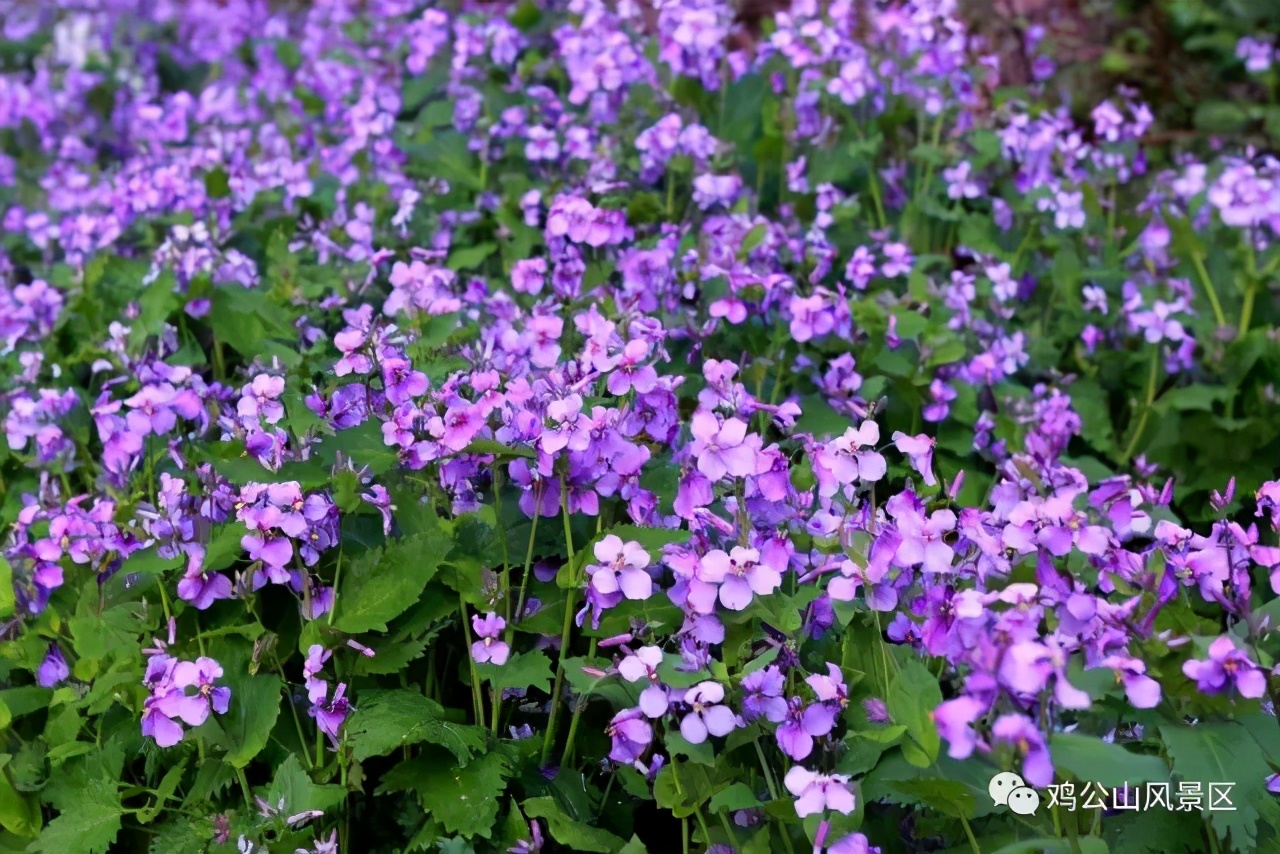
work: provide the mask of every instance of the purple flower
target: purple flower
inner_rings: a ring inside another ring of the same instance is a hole
[[[932,713],[931,717],[941,737],[949,742],[948,755],[954,759],[963,759],[969,757],[978,743],[978,735],[973,725],[988,711],[990,705],[970,696],[961,696],[941,703]]]
[[[787,718],[787,702],[782,696],[785,686],[785,678],[777,665],[770,665],[764,669],[755,671],[744,677],[741,686],[744,694],[743,705],[743,717],[747,722],[763,717],[770,722],[779,723]]]
[[[58,646],[51,643],[45,657],[37,671],[36,678],[37,684],[42,687],[51,688],[66,680],[70,674],[69,668],[65,659]]]
[[[712,550],[702,557],[696,571],[696,578],[708,584],[719,585],[719,601],[729,610],[740,611],[749,606],[754,594],[764,596],[773,593],[781,584],[782,578],[777,570],[761,561],[760,553],[755,549],[737,546],[728,554],[718,549]]]
[[[693,415],[691,427],[694,438],[690,451],[697,460],[698,471],[715,482],[726,476],[743,477],[756,473],[756,451],[745,443],[748,424],[736,418],[727,418],[722,424],[711,412],[700,410]]]
[[[591,574],[591,585],[598,592],[606,596],[620,591],[626,599],[639,600],[649,599],[653,591],[653,580],[646,570],[651,562],[650,555],[635,541],[623,542],[620,537],[611,534],[606,536],[594,546],[595,557],[602,564],[588,570]]]
[[[895,447],[902,453],[907,456],[913,469],[920,473],[926,485],[933,486],[938,484],[933,472],[933,454],[935,443],[934,439],[923,434],[912,437],[898,430],[892,436]]]
[[[327,701],[322,699],[314,704],[309,710],[309,715],[315,719],[319,730],[329,738],[335,749],[339,741],[339,732],[342,725],[350,713],[350,705],[345,696],[346,683],[339,683],[336,688],[332,699]]]
[[[786,755],[797,761],[807,758],[812,752],[814,744],[814,734],[806,730],[804,701],[799,697],[791,697],[787,702],[786,718],[776,730],[775,737],[779,747]],[[827,728],[822,734],[829,731],[831,727]]]
[[[1217,694],[1234,687],[1244,698],[1260,698],[1266,691],[1266,675],[1244,652],[1236,648],[1230,637],[1224,635],[1216,639],[1208,649],[1209,659],[1204,661],[1193,659],[1184,662],[1182,670],[1188,678],[1195,681],[1199,690],[1207,694]]]
[[[641,693],[639,700],[639,707],[647,717],[655,719],[665,715],[669,706],[669,695],[667,690],[661,683],[656,670],[663,660],[663,654],[660,648],[655,646],[646,646],[628,655],[618,665],[618,673],[629,682],[645,680],[650,683]]]
[[[507,643],[499,639],[506,626],[506,620],[491,611],[482,618],[478,615],[472,615],[472,626],[478,638],[471,646],[471,653],[474,661],[478,663],[491,663],[498,666],[504,665],[509,657],[510,649]]]
[[[204,547],[194,544],[187,546],[190,553],[187,569],[177,587],[179,597],[192,604],[199,610],[206,610],[216,600],[232,598],[233,592],[231,580],[221,573],[208,571],[203,568]]]
[[[810,815],[822,813],[829,809],[847,815],[855,809],[855,799],[848,786],[849,776],[836,774],[828,775],[819,774],[797,765],[788,772],[784,781],[787,788],[797,799],[795,804],[797,815],[802,818]]]
[[[704,681],[690,689],[684,694],[684,700],[691,708],[689,713],[680,722],[680,732],[690,744],[700,744],[706,741],[708,735],[725,736],[737,726],[736,718],[729,706],[721,705],[725,696],[724,688],[718,683],[713,681]]]
[[[612,761],[628,764],[635,763],[653,741],[653,729],[643,713],[638,709],[626,709],[616,714],[606,728],[606,733],[612,740],[612,746],[609,756]]]
[[[1023,758],[1022,775],[1029,785],[1042,788],[1052,784],[1054,777],[1054,771],[1048,748],[1036,724],[1028,717],[1018,714],[1004,714],[996,720],[992,728],[992,737],[998,741],[1013,745],[1017,751]]]

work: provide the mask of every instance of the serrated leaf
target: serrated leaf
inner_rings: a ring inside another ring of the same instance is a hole
[[[505,788],[506,779],[510,772],[505,759],[497,753],[489,753],[462,767],[456,767],[438,757],[422,756],[402,762],[386,774],[378,791],[413,791],[430,817],[441,824],[447,832],[469,837],[490,838],[499,810],[499,797]]]
[[[64,811],[47,825],[36,841],[29,847],[29,851],[50,854],[105,854],[115,841],[121,827],[122,805],[114,782],[93,779],[80,791],[74,809]]]
[[[365,691],[360,694],[358,709],[347,724],[347,735],[354,756],[359,762],[373,756],[385,755],[400,746],[424,742],[439,745],[452,753],[460,764],[466,765],[476,753],[484,749],[487,742],[486,732],[483,728],[442,719],[443,707],[415,691],[391,690],[387,691]]]
[[[1221,721],[1190,726],[1161,725],[1160,734],[1172,762],[1173,775],[1181,780],[1200,783],[1204,788],[1204,814],[1219,835],[1229,835],[1234,848],[1242,850],[1255,850],[1258,822],[1264,810],[1273,824],[1277,810],[1274,798],[1266,791],[1265,780],[1273,772],[1266,760],[1264,751],[1246,727],[1232,721]],[[1210,783],[1232,783],[1229,801],[1235,810],[1209,810],[1210,797],[1208,792]]]
[[[526,814],[531,818],[542,818],[547,822],[549,838],[573,851],[609,854],[622,850],[626,843],[622,839],[607,831],[572,819],[564,813],[551,796],[526,799],[522,805]]]
[[[185,757],[168,770],[156,788],[155,802],[143,808],[137,813],[138,821],[142,824],[148,824],[153,821],[165,810],[168,801],[174,794],[186,768],[186,759]]]
[[[450,535],[437,526],[378,550],[374,550],[353,561],[344,574],[336,605],[335,627],[352,635],[372,630],[386,631],[387,623],[414,605],[428,582],[435,575],[450,544]]]

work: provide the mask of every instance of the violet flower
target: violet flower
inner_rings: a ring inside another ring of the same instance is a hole
[[[472,615],[472,627],[478,638],[471,646],[472,659],[478,663],[489,663],[499,666],[506,664],[510,654],[509,645],[500,639],[506,627],[506,620],[492,611],[483,617]]]

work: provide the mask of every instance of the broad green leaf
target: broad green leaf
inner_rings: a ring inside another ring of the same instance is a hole
[[[942,701],[941,690],[937,678],[922,664],[916,661],[907,661],[901,667],[891,686],[887,699],[887,703],[892,719],[908,729],[901,746],[907,760],[918,767],[929,767],[937,758],[940,746],[940,737],[932,718],[932,713]]]
[[[737,782],[716,794],[710,801],[709,809],[713,814],[725,810],[734,811],[759,807],[762,802],[752,790],[745,783]]]
[[[623,850],[628,843],[610,832],[572,819],[564,813],[551,796],[526,799],[522,805],[526,814],[531,818],[542,818],[547,822],[549,838],[573,851],[609,854]]]
[[[966,786],[958,782],[939,779],[922,779],[905,781],[892,781],[888,784],[905,794],[911,795],[935,810],[951,816],[968,818],[972,816],[975,804],[975,799]]]
[[[1050,753],[1055,766],[1060,771],[1066,771],[1077,780],[1097,783],[1109,788],[1139,784],[1151,781],[1165,781],[1169,779],[1169,770],[1161,757],[1133,752],[1118,744],[1105,742],[1098,737],[1057,732],[1050,737]]]
[[[489,753],[462,767],[443,761],[443,757],[426,755],[402,762],[386,774],[378,791],[413,791],[427,814],[442,825],[447,832],[470,838],[477,837],[490,838],[500,807],[499,797],[506,786],[506,779],[510,772],[505,759],[497,753]]]
[[[437,572],[450,543],[449,535],[442,528],[436,527],[390,545],[384,549],[370,551],[353,561],[344,570],[336,604],[335,627],[350,634],[357,634],[371,630],[386,631],[387,623],[414,605],[428,582]]]
[[[549,694],[554,676],[551,667],[551,660],[539,650],[515,654],[502,666],[490,664],[477,664],[476,669],[481,679],[488,681],[494,690],[536,688]]]
[[[5,775],[0,773],[0,827],[20,837],[29,838],[35,837],[39,832],[42,824],[40,805],[37,796],[20,793],[14,789]]]
[[[416,691],[402,690],[379,691],[367,690],[360,693],[357,709],[347,724],[346,731],[355,759],[362,761],[373,756],[385,755],[399,747],[424,742],[438,745],[453,753],[458,763],[466,765],[476,753],[484,749],[487,742],[487,732],[483,728],[442,719],[444,708]]]
[[[495,243],[479,243],[471,246],[461,247],[452,250],[448,257],[447,266],[454,270],[469,270],[477,268],[491,255],[496,251],[497,247]]]
[[[246,676],[232,682],[232,694],[227,714],[215,717],[226,735],[228,752],[223,761],[235,768],[243,768],[255,759],[266,745],[281,710],[281,682],[278,677],[265,675]]]
[[[81,790],[73,809],[65,810],[50,822],[28,850],[48,854],[106,854],[115,841],[121,827],[122,806],[115,782],[110,780],[93,780]]]
[[[274,805],[283,799],[286,813],[294,814],[308,810],[328,810],[342,801],[345,795],[341,786],[333,785],[319,785],[314,782],[304,769],[296,754],[290,753],[278,767],[268,792],[267,801]]]
[[[1219,721],[1187,726],[1164,725],[1158,729],[1172,763],[1173,775],[1177,780],[1201,784],[1203,793],[1204,815],[1220,836],[1230,835],[1231,843],[1238,850],[1253,850],[1257,840],[1257,823],[1264,815],[1274,828],[1279,812],[1274,798],[1266,790],[1265,781],[1273,771],[1266,760],[1264,751],[1246,727],[1232,721]],[[1230,783],[1229,803],[1236,809],[1208,810],[1210,783]]]

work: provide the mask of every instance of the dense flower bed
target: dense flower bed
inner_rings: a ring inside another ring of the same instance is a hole
[[[1223,142],[1176,153],[1148,142],[1152,111],[1125,90],[1073,117],[1036,29],[1026,35],[1033,86],[1003,86],[998,59],[958,21],[952,0],[797,2],[754,27],[714,0],[422,5],[411,0],[336,0],[293,8],[243,0],[101,0],[5,9],[0,53],[0,568],[0,852],[602,852],[1250,852],[1280,847],[1280,726],[1275,715],[1280,509],[1276,271],[1280,264],[1280,160]],[[1245,72],[1271,74],[1273,36],[1240,43]]]

